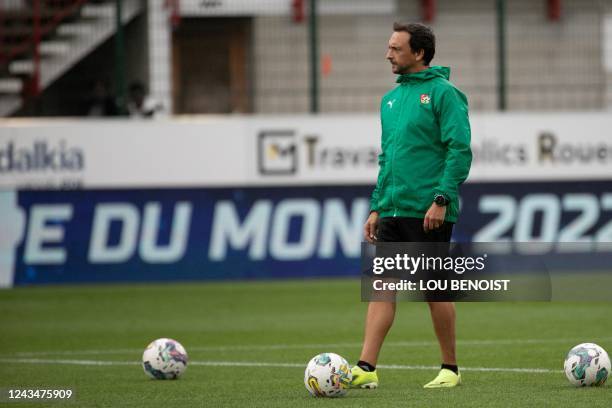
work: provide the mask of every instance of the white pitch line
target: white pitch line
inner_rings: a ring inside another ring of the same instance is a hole
[[[84,360],[58,359],[48,359],[26,358],[1,358],[0,362],[4,363],[27,364],[49,364],[72,365],[95,366],[104,366],[127,365],[136,365],[138,362],[114,361]]]
[[[52,364],[69,365],[92,366],[134,366],[141,364],[134,361],[111,361],[89,360],[47,359],[19,358],[1,358],[0,362],[10,364]],[[304,368],[304,364],[294,363],[243,362],[239,361],[192,361],[187,365],[194,366],[237,367],[262,367],[285,368]],[[538,368],[511,368],[489,367],[461,367],[461,371],[490,372],[521,373],[549,373],[558,374],[563,372],[563,370],[557,370]],[[379,365],[380,368],[394,370],[437,370],[440,366],[406,365]]]
[[[463,371],[488,372],[497,372],[520,373],[562,373],[564,370],[558,370],[539,368],[510,368],[488,367],[465,367],[461,366],[460,370]],[[388,369],[411,370],[438,370],[440,366],[421,366],[399,365],[378,365],[377,367]]]
[[[284,344],[250,345],[212,346],[192,346],[188,347],[188,351],[251,351],[284,350],[299,349],[297,350],[319,349],[354,348],[362,346],[362,343],[356,342],[346,343],[308,344]],[[485,346],[508,345],[568,343],[570,346],[576,343],[585,342],[585,339],[567,338],[563,339],[492,339],[470,340],[457,340],[457,346]],[[143,351],[143,349],[129,349],[90,350],[37,351],[31,352],[15,352],[14,355],[20,357],[75,355],[97,355],[102,354],[106,355],[128,353],[138,353]],[[384,343],[386,348],[393,347],[425,347],[438,345],[437,341],[397,341]],[[611,341],[612,337],[607,338],[598,338],[597,341]]]

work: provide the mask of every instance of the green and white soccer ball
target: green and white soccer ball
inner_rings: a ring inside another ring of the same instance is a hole
[[[144,351],[142,361],[143,368],[145,373],[152,378],[157,379],[176,379],[182,375],[186,370],[188,359],[187,353],[183,346],[178,341],[167,338],[160,338],[150,343]]]
[[[309,362],[305,370],[304,381],[306,388],[310,394],[316,397],[339,397],[345,395],[352,378],[350,367],[347,361],[336,353],[322,353],[312,358]]]
[[[599,386],[605,383],[611,370],[611,363],[607,352],[601,347],[593,343],[582,343],[572,348],[567,355],[564,365],[564,369],[566,376],[572,385],[579,386]]]

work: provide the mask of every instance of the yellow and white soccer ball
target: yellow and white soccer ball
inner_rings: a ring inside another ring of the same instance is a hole
[[[188,356],[186,351],[182,345],[177,341],[169,338],[160,338],[150,343],[144,351],[142,361],[143,368],[145,373],[152,378],[157,379],[176,379],[182,375],[185,371],[187,366]]]
[[[312,358],[309,362],[305,370],[304,381],[306,388],[310,394],[316,397],[339,397],[345,395],[352,378],[349,364],[344,358],[334,353],[322,353]]]
[[[582,343],[572,348],[567,355],[564,364],[564,370],[567,378],[573,386],[599,386],[605,383],[611,370],[611,364],[610,359],[606,351],[601,347],[593,343]]]

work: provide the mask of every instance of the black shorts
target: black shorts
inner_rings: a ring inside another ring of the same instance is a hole
[[[425,232],[423,226],[423,219],[403,217],[385,217],[379,219],[377,234],[377,242],[450,242],[454,224],[450,222],[445,221],[439,228]]]
[[[425,232],[423,226],[423,219],[403,217],[385,217],[379,219],[377,234],[377,242],[438,243],[442,244],[418,245],[413,251],[429,256],[434,256],[443,258],[449,255],[451,237],[454,223],[445,221],[439,228]],[[435,290],[422,293],[422,300],[433,302],[442,301],[452,301],[457,300],[455,296],[446,291]],[[433,279],[438,280],[450,280],[454,275],[453,271],[439,270],[433,270],[417,274],[425,280]],[[382,253],[383,257],[390,255]]]

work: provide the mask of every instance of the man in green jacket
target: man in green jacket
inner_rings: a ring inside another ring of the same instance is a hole
[[[398,74],[396,87],[384,96],[381,103],[382,151],[379,157],[379,172],[376,186],[371,197],[371,212],[364,228],[365,239],[370,242],[450,242],[453,226],[459,214],[458,187],[467,178],[471,164],[470,133],[466,96],[449,81],[450,68],[429,65],[435,53],[435,38],[430,28],[421,24],[405,24],[395,23],[386,56],[391,64],[393,73]],[[353,369],[353,388],[374,388],[378,386],[376,367],[379,352],[385,337],[393,322],[395,314],[395,302],[369,302],[366,319],[364,342],[359,362]],[[429,306],[434,328],[441,350],[442,365],[440,374],[424,388],[444,388],[459,385],[461,380],[455,354],[455,303],[429,301]]]

